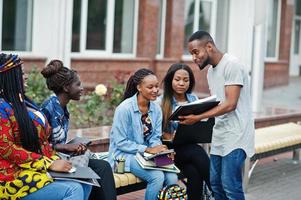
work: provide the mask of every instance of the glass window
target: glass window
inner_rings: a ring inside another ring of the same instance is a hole
[[[133,50],[133,46],[134,24],[134,12],[135,4],[134,0],[116,0],[115,3],[115,8],[114,29],[114,39],[113,52],[116,53],[131,53]]]
[[[198,30],[204,30],[208,32],[213,35],[213,27],[215,23],[212,19],[212,17],[215,12],[214,5],[216,1],[214,0],[186,0],[185,3],[185,9],[184,13],[185,17],[185,28],[184,49],[184,55],[189,55],[189,53],[186,47],[187,47],[188,40],[192,33],[193,33]]]
[[[278,49],[279,37],[280,15],[280,8],[279,10],[280,1],[278,0],[270,0],[269,3],[269,5],[267,13],[267,49],[266,56],[270,58],[276,58],[278,54]]]
[[[301,17],[301,0],[295,0],[296,4],[295,7],[295,11],[296,15]]]
[[[212,7],[212,3],[210,2],[200,2],[199,13],[199,29],[206,30],[204,31],[210,32],[211,17]]]
[[[117,53],[132,54],[134,51],[134,42],[136,17],[135,12],[136,0],[95,0],[74,0],[73,13],[72,38],[72,52],[85,52],[89,50],[92,50],[108,54]]]
[[[157,33],[157,55],[163,57],[164,49],[164,45],[165,27],[165,22],[166,4],[166,0],[160,0],[159,13],[158,21],[159,27],[159,31]]]
[[[2,27],[1,34],[2,32],[1,45],[1,50],[18,51],[31,51],[32,41],[32,23],[33,1],[31,0],[3,0],[2,19]]]
[[[217,44],[218,49],[222,51],[223,52],[227,52],[228,46],[227,40],[228,36],[229,14],[229,4],[230,4],[228,0],[224,0],[220,1],[217,1],[217,11],[218,15],[216,15],[216,19],[215,42],[216,46]]]
[[[87,26],[86,45],[86,49],[88,49],[105,50],[106,32],[106,28],[107,8],[107,1],[105,0],[89,0],[88,3],[88,7]]]
[[[72,30],[72,52],[79,52],[80,38],[80,25],[81,7],[81,0],[74,0],[73,3],[73,13]]]
[[[295,29],[294,38],[295,36],[294,41],[295,41],[294,50],[294,54],[299,54],[300,50],[300,48],[299,50],[301,44],[300,44],[301,28],[301,20],[295,20]]]
[[[189,37],[191,36],[194,31],[194,23],[195,7],[195,0],[186,0],[185,3],[185,30],[184,47],[184,53],[185,55],[189,55],[189,53],[186,47],[188,42]]]

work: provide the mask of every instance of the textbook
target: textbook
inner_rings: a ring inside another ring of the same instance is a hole
[[[200,99],[196,101],[185,104],[178,107],[177,108],[171,115],[169,118],[169,120],[175,120],[173,121],[179,120],[178,116],[183,116],[193,114],[200,114],[209,110],[218,105],[220,101],[216,101],[216,96],[214,95],[206,98]]]
[[[160,170],[163,171],[176,173],[180,173],[180,170],[173,164],[171,164],[163,166],[160,167],[155,164],[154,161],[149,160],[145,160],[143,156],[139,153],[137,153],[135,157],[135,158],[141,167],[144,169]]]
[[[174,149],[169,149],[165,151],[164,151],[154,154],[144,152],[143,155],[143,156],[145,159],[146,160],[150,160],[156,157],[172,153],[174,153]]]
[[[50,177],[56,180],[70,180],[78,182],[95,186],[100,187],[100,186],[97,180],[101,178],[89,167],[75,167],[77,168],[73,171],[75,172],[59,172],[49,171],[47,172]]]

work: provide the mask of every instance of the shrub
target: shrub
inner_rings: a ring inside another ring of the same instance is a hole
[[[108,82],[107,86],[100,84],[96,86],[95,91],[89,92],[82,96],[80,101],[72,101],[68,104],[68,108],[70,115],[70,126],[73,128],[81,128],[98,126],[105,125],[111,125],[113,120],[114,111],[117,106],[122,100],[123,94],[125,87],[125,81],[124,81],[126,73],[118,73],[118,71],[115,75],[115,79]],[[36,67],[34,67],[29,73],[27,84],[28,84],[28,88],[26,88],[26,95],[29,97],[39,105],[41,105],[45,99],[49,97],[52,93],[47,87],[45,80]]]
[[[39,105],[41,105],[41,103],[53,93],[48,89],[44,78],[36,67],[33,67],[29,73],[27,83],[28,87],[26,87],[26,95]]]
[[[74,128],[83,127],[90,127],[104,125],[112,125],[113,117],[115,109],[119,104],[122,100],[123,94],[125,87],[125,85],[114,80],[109,82],[108,86],[105,86],[102,84],[97,85],[94,91],[88,93],[82,97],[80,102],[71,102],[68,107],[70,114],[72,125]],[[100,86],[105,92],[97,90]]]

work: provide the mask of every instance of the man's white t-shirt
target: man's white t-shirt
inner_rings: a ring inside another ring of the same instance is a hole
[[[250,158],[254,153],[254,120],[252,116],[251,101],[248,75],[243,65],[239,63],[237,59],[225,53],[216,67],[211,66],[208,70],[207,78],[211,95],[215,94],[221,103],[225,101],[225,87],[231,85],[240,85],[241,87],[239,99],[235,110],[217,117],[215,117],[215,124],[213,130],[211,149],[211,154],[216,155],[224,156],[236,149],[243,149]]]

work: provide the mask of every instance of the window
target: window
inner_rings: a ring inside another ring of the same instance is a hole
[[[162,58],[164,53],[164,47],[165,29],[165,25],[166,7],[166,0],[160,0],[159,14],[158,21],[159,27],[159,31],[157,33],[157,57]]]
[[[294,19],[295,17],[294,24],[295,28],[294,39],[295,44],[294,47],[294,54],[298,55],[300,52],[301,40],[300,42],[301,34],[301,0],[296,0],[295,9],[295,14]]]
[[[279,42],[280,22],[280,5],[281,1],[279,0],[269,0],[268,4],[267,17],[267,23],[266,21],[267,27],[267,42],[266,57],[270,59],[277,59],[278,57]]]
[[[0,44],[1,50],[8,51],[31,51],[32,41],[32,22],[33,4],[33,0],[0,0],[0,4],[2,7],[2,11],[0,8],[0,22],[2,23],[0,27],[0,39],[1,37]]]
[[[91,52],[98,54],[135,54],[135,48],[137,16],[136,17],[137,0],[74,0],[73,7],[72,41],[72,52],[88,53]]]
[[[215,21],[216,13],[216,1],[214,0],[186,0],[185,3],[185,12],[184,10],[185,18],[185,29],[184,50],[184,55],[189,55],[189,53],[186,47],[187,47],[188,40],[189,38],[192,34],[193,33],[198,30],[204,30],[208,32],[214,37],[215,33],[215,27],[216,19]]]

